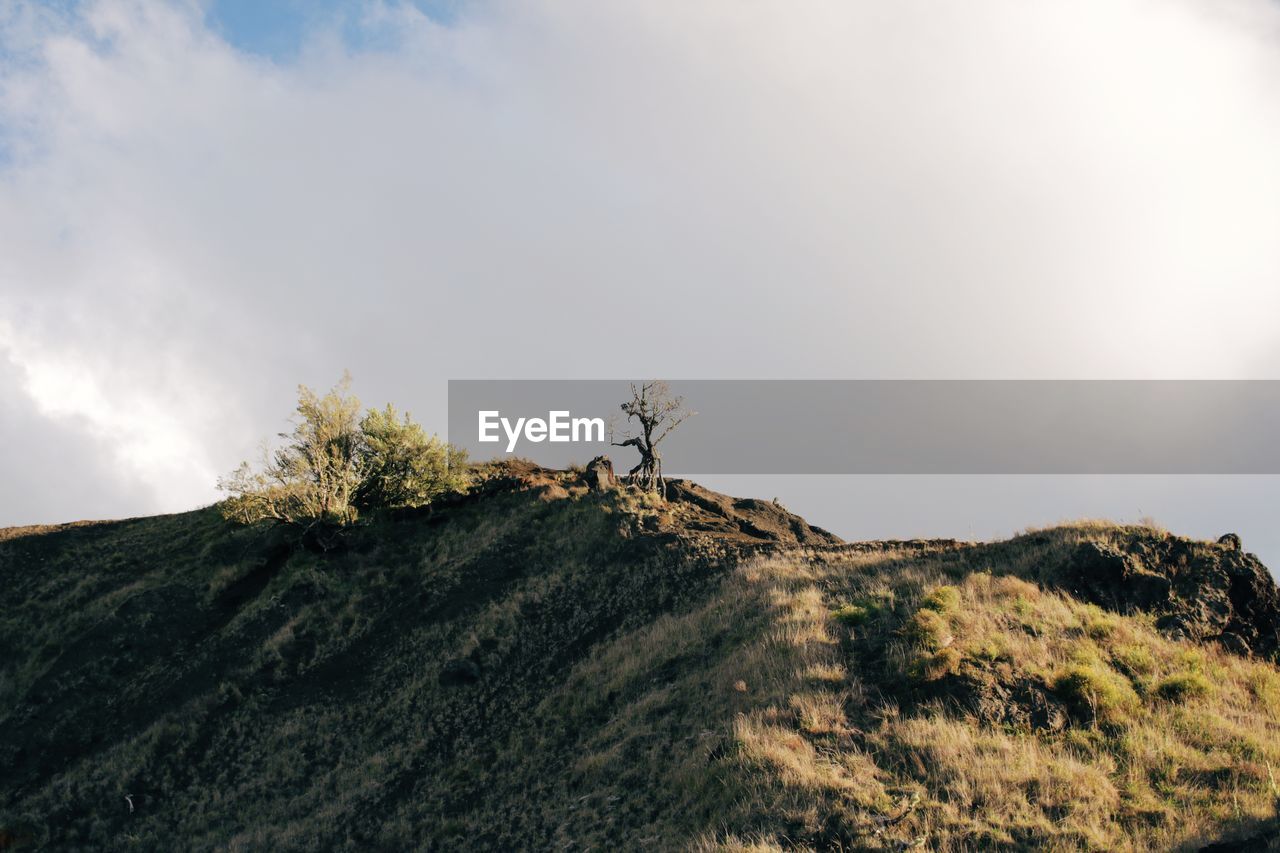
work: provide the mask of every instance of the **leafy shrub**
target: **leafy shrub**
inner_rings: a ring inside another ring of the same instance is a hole
[[[467,483],[465,454],[426,432],[406,414],[401,418],[389,403],[384,409],[369,410],[359,425],[363,440],[360,450],[363,474],[356,496],[356,505],[362,508],[423,506],[441,494],[464,489]]]
[[[345,375],[339,385],[322,397],[300,385],[293,432],[279,435],[289,443],[270,454],[264,446],[261,470],[254,472],[246,461],[228,477],[219,482],[219,488],[233,495],[221,505],[225,518],[248,523],[269,519],[282,522],[316,519],[342,524],[354,520],[356,514],[352,500],[361,480],[360,446],[361,442],[358,423],[359,401],[345,393],[351,380]]]
[[[401,419],[391,405],[359,417],[360,401],[347,393],[351,377],[347,376],[323,397],[300,385],[293,432],[280,434],[287,444],[271,453],[264,448],[260,470],[253,470],[247,462],[218,483],[220,489],[232,495],[220,505],[224,518],[245,523],[269,520],[284,523],[321,521],[342,525],[356,520],[360,509],[425,505],[443,492],[464,490],[467,480],[464,455],[427,433],[406,414]]]

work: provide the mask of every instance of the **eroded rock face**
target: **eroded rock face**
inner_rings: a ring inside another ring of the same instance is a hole
[[[1218,641],[1231,651],[1274,659],[1280,658],[1280,590],[1268,570],[1254,555],[1243,552],[1235,534],[1226,535],[1214,545],[1153,532],[1134,533],[1126,543],[1114,544],[1087,541],[1079,546],[1066,568],[1065,579],[1068,591],[1080,598],[1120,612],[1144,611],[1158,615],[1157,627],[1170,636],[1199,641]]]

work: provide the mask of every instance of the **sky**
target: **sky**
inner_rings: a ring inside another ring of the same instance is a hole
[[[1270,0],[1028,0],[634,3],[571,0],[510,2],[173,2],[0,0],[0,525],[179,511],[216,501],[215,481],[286,425],[298,382],[327,388],[348,368],[366,403],[396,402],[433,430],[444,430],[447,378],[1280,378],[1280,4]],[[843,536],[998,536],[1072,517],[1151,518],[1194,536],[1240,531],[1247,547],[1280,566],[1276,478],[737,478],[708,481],[737,493],[773,497]]]

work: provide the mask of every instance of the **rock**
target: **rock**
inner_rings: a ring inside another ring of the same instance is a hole
[[[465,659],[453,659],[446,662],[439,675],[439,684],[447,686],[456,686],[472,684],[480,680],[481,674],[481,668],[473,661]]]
[[[1084,542],[1074,551],[1063,571],[1063,584],[1074,596],[1119,612],[1142,611],[1156,615],[1156,627],[1169,637],[1200,642],[1215,641],[1234,653],[1280,659],[1280,590],[1267,568],[1254,556],[1239,549],[1237,536],[1228,533],[1216,545],[1150,532],[1136,532],[1120,542]]]
[[[712,491],[687,480],[673,479],[667,481],[667,500],[687,510],[684,521],[690,528],[746,542],[792,545],[835,545],[843,543],[841,539],[820,528],[812,526],[774,502],[751,499],[738,499]]]
[[[593,459],[587,464],[583,476],[590,490],[594,492],[604,492],[614,487],[617,482],[611,461],[607,456],[601,455]]]
[[[1223,633],[1216,638],[1221,645],[1228,651],[1241,656],[1247,656],[1251,653],[1251,649],[1247,641],[1237,633]]]
[[[1066,728],[1069,722],[1068,710],[1065,704],[1050,692],[1043,683],[1028,678],[1012,679],[990,672],[981,673],[967,672],[949,676],[935,683],[928,694],[931,698],[945,699],[987,725],[998,727],[1010,727],[1023,732],[1038,731],[1058,732]]]
[[[1014,690],[1014,706],[1020,710],[1015,721],[1025,724],[1030,730],[1057,732],[1066,728],[1069,718],[1067,707],[1062,701],[1049,693],[1041,684],[1024,679]]]
[[[1150,611],[1158,609],[1169,601],[1172,590],[1171,581],[1166,575],[1148,570],[1134,556],[1109,545],[1096,542],[1085,542],[1079,546],[1068,568],[1067,577],[1073,594],[1107,608],[1123,612],[1138,610]]]

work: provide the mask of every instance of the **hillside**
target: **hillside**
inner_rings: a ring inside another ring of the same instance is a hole
[[[1086,523],[1029,533],[999,544],[938,541],[843,543],[770,502],[737,500],[677,482],[666,505],[621,489],[592,490],[584,474],[510,465],[469,495],[428,509],[385,514],[334,540],[301,542],[279,530],[229,527],[213,509],[156,518],[0,531],[0,769],[0,849],[856,850],[1121,849],[1263,849],[1275,835],[1280,757],[1280,596],[1265,569],[1233,543],[1194,542],[1152,528]]]

